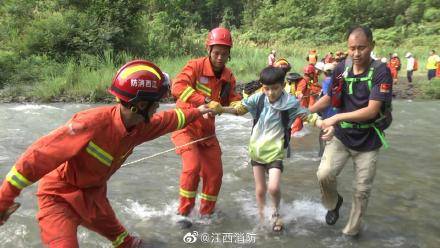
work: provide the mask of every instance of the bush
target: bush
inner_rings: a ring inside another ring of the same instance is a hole
[[[14,73],[15,67],[18,61],[18,59],[15,53],[10,51],[0,50],[0,90],[4,87],[6,83],[11,81],[11,77],[13,77]]]
[[[421,88],[424,96],[429,99],[440,99],[440,78],[437,77],[423,84]]]
[[[430,22],[438,22],[440,19],[440,9],[434,8],[428,8],[425,12],[423,16],[423,19]]]

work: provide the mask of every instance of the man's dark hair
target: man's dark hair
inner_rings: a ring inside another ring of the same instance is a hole
[[[278,83],[283,84],[284,82],[285,75],[285,71],[281,68],[274,67],[270,66],[269,66],[265,68],[260,72],[259,82],[264,85],[273,85]]]
[[[352,33],[360,31],[363,32],[367,39],[372,45],[373,41],[373,34],[370,28],[366,26],[358,25],[350,28],[347,33],[346,39],[350,38],[349,37]]]

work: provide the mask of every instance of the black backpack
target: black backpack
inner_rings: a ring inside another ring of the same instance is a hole
[[[282,124],[284,128],[284,143],[283,145],[284,149],[287,149],[287,153],[285,157],[290,158],[291,151],[290,146],[291,130],[291,126],[288,125],[289,119],[289,117],[288,110],[285,110],[281,111],[281,118]],[[267,95],[263,94],[258,98],[258,99],[255,119],[254,117],[253,122],[252,131],[259,119],[263,108],[264,106],[264,101]]]
[[[260,89],[262,85],[261,84],[260,82],[256,80],[253,80],[245,84],[243,91],[243,92],[249,96],[251,95],[255,92]]]

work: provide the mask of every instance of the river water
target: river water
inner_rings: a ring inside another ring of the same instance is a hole
[[[238,117],[224,114],[217,119],[217,130],[223,151],[224,173],[223,184],[217,207],[218,213],[210,220],[203,220],[194,215],[195,226],[191,229],[182,231],[175,225],[178,200],[178,180],[181,166],[179,157],[173,152],[155,157],[130,167],[121,168],[109,181],[108,196],[118,217],[130,232],[138,235],[149,241],[153,247],[440,247],[440,198],[438,194],[440,190],[440,129],[437,125],[440,118],[440,101],[399,101],[394,102],[394,122],[387,132],[390,148],[380,152],[378,168],[362,234],[358,239],[344,237],[341,233],[350,211],[353,174],[352,162],[347,164],[340,177],[339,190],[344,199],[340,219],[335,226],[327,226],[324,220],[325,210],[320,203],[320,195],[315,173],[319,163],[318,153],[317,131],[312,129],[309,134],[292,140],[293,156],[285,162],[285,170],[282,176],[282,197],[281,210],[286,226],[285,232],[281,235],[272,234],[269,227],[257,228],[257,212],[252,171],[248,162],[247,147],[251,124],[250,116]],[[3,178],[20,154],[35,140],[68,120],[73,113],[96,105],[62,104],[39,105],[29,104],[0,104],[0,174]],[[35,216],[37,212],[36,183],[24,190],[17,200],[22,206],[0,230],[0,247],[42,247],[39,235],[39,228]],[[172,148],[172,144],[168,135],[137,147],[128,162]],[[110,241],[80,226],[78,236],[81,247],[111,247]],[[165,110],[174,106],[168,104],[160,107]]]

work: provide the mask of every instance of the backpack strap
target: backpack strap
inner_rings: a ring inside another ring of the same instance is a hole
[[[253,127],[255,126],[259,119],[263,108],[264,106],[264,104],[265,94],[261,94],[261,95],[258,99],[257,103],[256,114],[255,118],[253,120]],[[252,129],[253,131],[253,128]]]
[[[285,110],[281,111],[281,119],[283,127],[284,133],[284,143],[283,145],[284,149],[287,149],[286,157],[289,158],[291,157],[291,149],[290,145],[291,131],[291,126],[287,124],[289,124],[289,115],[288,110]]]
[[[284,110],[282,111],[281,112],[281,119],[284,131],[284,148],[287,148],[289,145],[290,139],[290,135],[291,129],[289,125],[288,126],[289,118],[288,110]]]
[[[368,88],[370,92],[371,90],[374,70],[381,66],[382,62],[375,60],[371,63],[369,67],[367,76],[360,78],[356,78],[348,77],[348,73],[352,68],[352,60],[350,59],[346,59],[344,63],[345,67],[345,70],[343,74],[344,79],[348,84],[348,94],[353,94],[353,83],[363,82],[367,82]]]

